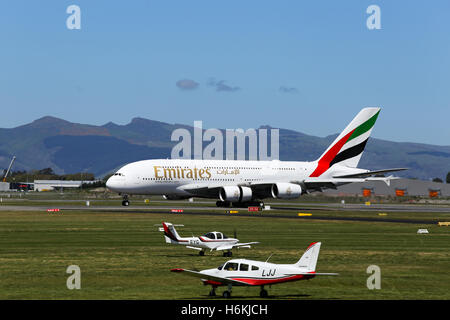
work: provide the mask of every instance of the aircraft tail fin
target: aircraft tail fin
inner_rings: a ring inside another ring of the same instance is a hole
[[[321,243],[322,242],[314,242],[309,245],[309,246],[304,253],[298,262],[294,264],[296,268],[301,268],[305,270],[305,272],[315,272],[316,267],[320,249]]]
[[[178,234],[173,224],[167,222],[163,222],[164,234],[166,242],[167,243],[175,243],[179,242],[180,238],[181,238]]]
[[[319,177],[332,166],[337,163],[341,165],[353,168],[356,168],[358,164],[377,118],[381,109],[378,107],[372,107],[368,108],[363,108],[347,126],[320,157],[317,161],[317,167],[309,177]]]

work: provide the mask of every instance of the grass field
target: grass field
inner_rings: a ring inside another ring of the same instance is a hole
[[[199,257],[196,251],[165,243],[162,234],[155,225],[164,221],[186,225],[178,231],[183,235],[197,235],[216,230],[232,236],[235,229],[240,241],[261,241],[251,249],[234,250],[234,257],[263,260],[273,253],[270,261],[276,263],[292,263],[297,261],[310,242],[321,241],[322,245],[317,268],[317,272],[339,272],[339,277],[327,277],[276,285],[268,288],[270,298],[279,299],[450,299],[450,228],[410,223],[399,223],[267,218],[263,214],[252,217],[222,214],[214,216],[143,212],[123,212],[64,210],[59,213],[48,213],[44,211],[0,211],[0,299],[208,299],[209,287],[202,286],[200,280],[169,272],[171,268],[180,267],[199,270],[218,266],[228,259],[215,252]],[[381,290],[369,290],[366,286],[367,275],[366,270],[370,264],[381,267]],[[66,286],[67,275],[66,270],[69,265],[78,265],[81,270],[81,290],[69,290]],[[259,287],[233,287],[233,297],[244,299],[259,299]],[[446,214],[420,213],[420,218],[434,221]],[[347,212],[340,214],[352,216],[375,216],[374,212]],[[340,213],[316,210],[313,215],[336,215]],[[397,217],[412,217],[416,214],[392,213]],[[429,234],[417,234],[417,228],[429,229]],[[222,299],[220,288],[216,299]]]

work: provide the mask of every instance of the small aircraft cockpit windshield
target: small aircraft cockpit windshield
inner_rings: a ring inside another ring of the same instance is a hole
[[[204,236],[210,239],[216,239],[216,237],[214,233],[212,232],[208,232],[210,233],[206,233]]]
[[[124,176],[124,174],[122,173],[117,172],[112,175],[114,176]]]
[[[224,270],[225,269],[227,271],[237,271],[238,269],[238,265],[240,264],[233,262],[228,262],[225,266]]]
[[[228,237],[224,234],[220,232],[215,231],[207,233],[204,235],[203,236],[213,240],[218,239],[227,239]]]

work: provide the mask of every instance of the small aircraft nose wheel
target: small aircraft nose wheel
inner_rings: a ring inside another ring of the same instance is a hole
[[[205,256],[203,255],[205,254],[203,250],[201,250],[200,252],[199,250],[199,255],[201,256]]]
[[[265,298],[268,297],[268,293],[267,290],[266,290],[262,288],[260,292],[260,296],[261,298]]]
[[[227,251],[229,252],[224,252],[223,255],[225,257],[231,257],[232,255],[232,251]]]
[[[223,297],[227,299],[231,297],[231,292],[229,291],[224,291],[223,293]]]

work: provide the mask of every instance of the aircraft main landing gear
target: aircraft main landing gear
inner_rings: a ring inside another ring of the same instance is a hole
[[[260,296],[261,298],[265,298],[268,297],[268,293],[267,290],[264,289],[264,286],[261,286]]]
[[[228,201],[216,201],[216,206],[219,207],[230,207],[231,203]]]
[[[228,286],[228,290],[224,291],[223,293],[223,297],[227,299],[230,298],[231,298],[232,286],[230,283]]]
[[[246,208],[252,206],[252,207],[254,206],[263,208],[264,206],[264,202],[262,201],[248,201],[246,202],[233,202],[232,205],[233,207],[240,208]]]

